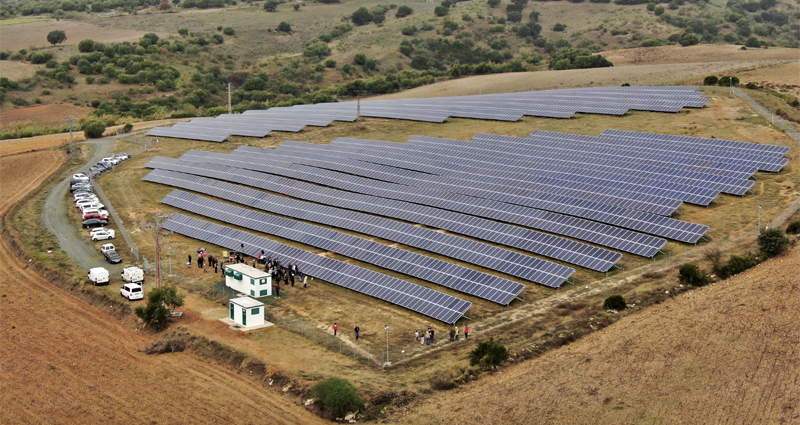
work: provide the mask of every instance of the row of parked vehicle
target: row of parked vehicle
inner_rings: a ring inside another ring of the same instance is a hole
[[[144,291],[142,285],[144,281],[144,273],[142,269],[138,267],[133,266],[124,268],[121,273],[121,277],[124,282],[120,290],[120,295],[130,300],[136,300],[143,299],[144,295]],[[90,281],[96,286],[109,284],[110,280],[110,275],[107,269],[100,267],[89,269],[87,276]]]
[[[110,157],[103,158],[95,165],[90,168],[87,172],[82,173],[89,177],[94,177],[112,169],[116,165],[125,160],[130,159],[132,155],[122,152],[114,154]]]

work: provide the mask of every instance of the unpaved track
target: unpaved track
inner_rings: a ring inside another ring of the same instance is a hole
[[[139,352],[152,338],[124,326],[116,319],[58,288],[36,273],[26,259],[20,259],[9,238],[0,238],[0,315],[0,424],[33,423],[93,423],[116,424],[151,423],[239,423],[314,424],[323,422],[303,409],[241,376],[186,353],[150,356]],[[59,152],[39,152],[0,159],[3,180],[0,213],[4,227],[8,225],[6,214],[14,203],[33,191],[64,162],[64,155]],[[24,160],[37,163],[37,173],[6,173]],[[27,155],[37,155],[33,162]]]

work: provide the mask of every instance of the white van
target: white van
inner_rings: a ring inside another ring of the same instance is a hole
[[[134,300],[138,300],[143,299],[144,294],[142,286],[138,284],[132,283],[126,283],[121,287],[120,294],[124,297],[131,301]]]
[[[144,273],[142,269],[138,267],[134,266],[130,266],[123,269],[121,273],[121,277],[123,281],[131,283],[137,283],[141,284],[144,280]]]
[[[95,285],[101,285],[108,284],[110,280],[109,273],[107,269],[100,267],[96,267],[98,268],[93,268],[89,270],[88,275],[88,279]]]
[[[73,174],[72,179],[72,181],[76,181],[87,182],[89,181],[89,177],[82,173],[77,173],[79,174]]]

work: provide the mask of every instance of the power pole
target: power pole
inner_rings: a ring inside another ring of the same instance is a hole
[[[74,122],[78,119],[73,116],[69,115],[67,119],[69,123],[69,132],[70,136],[68,150],[69,160],[72,165],[75,161],[75,153],[74,136],[73,132],[74,126]]]
[[[232,120],[231,115],[232,117],[231,96],[231,84],[229,81],[228,88],[228,117],[229,131],[228,136],[230,137],[232,133]]]
[[[161,258],[161,251],[163,246],[163,242],[162,238],[163,234],[163,220],[171,217],[167,214],[162,214],[160,210],[156,210],[154,220],[154,231],[153,236],[155,243],[156,280],[156,285],[160,290],[162,281]]]
[[[357,91],[357,117],[356,121],[360,121],[361,115],[360,101],[361,99],[361,91]]]

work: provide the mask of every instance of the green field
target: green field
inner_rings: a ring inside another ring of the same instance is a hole
[[[18,24],[22,24],[36,22],[40,22],[55,21],[55,19],[49,18],[17,18],[19,19],[14,19],[0,20],[0,26],[7,25]]]

